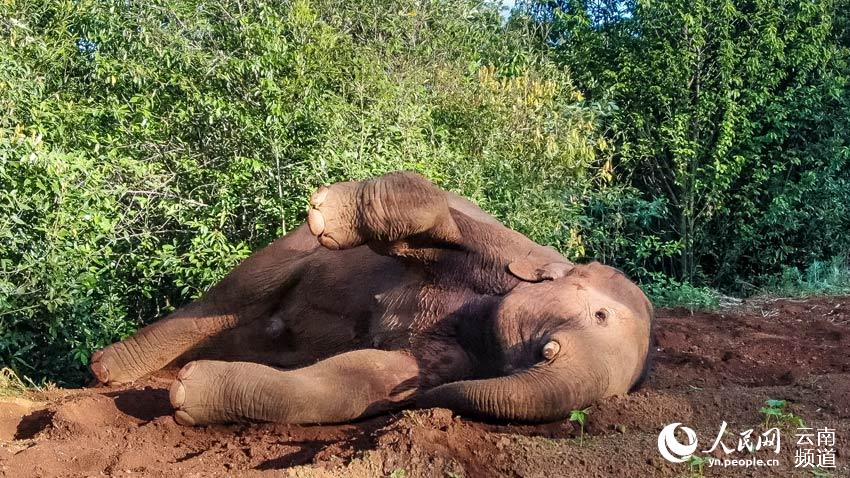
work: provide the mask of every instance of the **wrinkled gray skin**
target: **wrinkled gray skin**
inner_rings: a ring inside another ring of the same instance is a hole
[[[579,265],[505,227],[465,199],[439,189],[413,173],[395,173],[367,181],[340,183],[319,189],[311,199],[308,223],[247,258],[203,297],[122,341],[93,354],[91,369],[103,383],[129,382],[169,365],[183,365],[169,393],[177,421],[186,425],[251,420],[297,423],[343,422],[407,406],[446,407],[462,414],[508,420],[545,421],[558,419],[603,397],[627,393],[641,381],[647,372],[653,308],[642,292],[619,271],[597,263]]]

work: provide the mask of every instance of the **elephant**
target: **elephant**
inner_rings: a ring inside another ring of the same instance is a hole
[[[617,269],[595,262],[579,264],[507,227],[465,198],[443,190],[413,172],[396,172],[362,181],[341,182],[319,188],[311,197],[306,223],[251,255],[195,301],[92,355],[89,368],[101,384],[128,383],[167,366],[181,367],[168,392],[176,422],[186,425],[255,421],[301,424],[348,422],[409,407],[441,407],[469,417],[500,421],[541,422],[558,420],[605,397],[625,394],[639,387],[649,374],[654,308],[640,288]]]

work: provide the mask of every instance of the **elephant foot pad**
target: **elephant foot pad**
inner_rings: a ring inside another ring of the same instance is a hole
[[[169,390],[169,400],[174,410],[174,420],[182,425],[192,426],[221,421],[222,417],[218,416],[223,412],[217,404],[223,399],[223,395],[232,392],[227,385],[225,370],[219,362],[201,361],[195,361],[188,364],[179,371]]]

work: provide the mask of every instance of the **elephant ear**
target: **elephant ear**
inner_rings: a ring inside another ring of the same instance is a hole
[[[530,254],[524,258],[513,261],[508,266],[508,270],[515,276],[523,281],[532,282],[540,282],[546,280],[554,280],[565,276],[568,272],[574,268],[574,264],[566,261],[556,261],[548,262],[549,258],[545,258]]]

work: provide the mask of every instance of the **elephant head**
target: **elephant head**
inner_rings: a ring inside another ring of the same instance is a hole
[[[446,407],[462,413],[500,419],[528,421],[546,421],[564,418],[573,410],[587,405],[601,398],[625,393],[639,385],[648,372],[653,315],[653,307],[641,290],[616,269],[597,263],[576,266],[563,260],[541,265],[525,260],[510,263],[508,270],[521,281],[490,311],[486,343],[494,370],[485,378],[448,383],[429,390],[420,399],[420,405]]]

